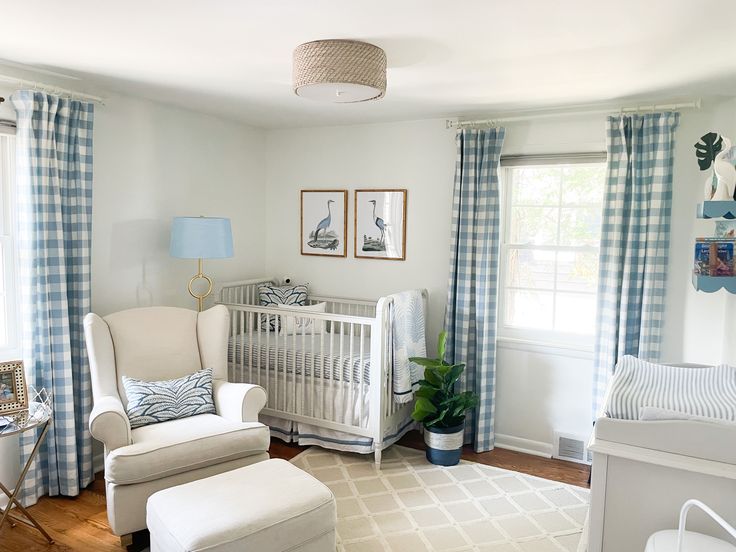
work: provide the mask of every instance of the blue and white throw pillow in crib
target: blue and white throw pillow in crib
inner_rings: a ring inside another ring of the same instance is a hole
[[[299,312],[308,313],[326,313],[326,303],[322,302],[312,305],[300,306],[279,304],[277,307],[286,311],[291,311],[292,313],[281,316],[281,326],[280,335],[294,335],[319,334],[323,333],[325,324],[323,320],[317,320],[303,316],[299,316]]]
[[[261,306],[275,308],[279,305],[304,306],[306,305],[308,290],[307,284],[298,284],[286,286],[279,286],[264,284],[259,286],[259,300]],[[277,323],[278,316],[262,314],[261,317],[261,329],[268,331],[275,331]]]
[[[177,379],[162,381],[145,381],[123,376],[122,381],[128,401],[127,408],[127,413],[132,429],[151,424],[203,414],[216,413],[213,396],[212,369],[206,368],[192,374]]]

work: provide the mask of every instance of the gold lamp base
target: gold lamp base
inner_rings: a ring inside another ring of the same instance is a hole
[[[204,299],[211,294],[213,286],[212,279],[203,273],[203,263],[201,257],[198,261],[198,273],[190,279],[187,287],[190,295],[198,301],[198,311],[201,312],[203,308]],[[202,294],[197,294],[193,289],[193,283],[198,280],[205,280],[208,284],[206,292]]]

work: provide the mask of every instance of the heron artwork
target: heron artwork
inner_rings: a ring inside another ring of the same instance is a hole
[[[336,250],[339,245],[339,240],[334,232],[329,231],[330,226],[332,221],[331,204],[336,203],[331,199],[327,201],[327,216],[318,223],[314,231],[310,233],[311,240],[307,243],[310,247],[323,249]]]
[[[385,230],[389,225],[384,220],[376,214],[376,207],[377,203],[376,200],[368,200],[372,205],[372,217],[375,225],[379,233],[378,239],[363,235],[364,236],[362,251],[385,251]]]

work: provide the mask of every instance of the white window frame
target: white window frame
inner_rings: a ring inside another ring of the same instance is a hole
[[[7,346],[0,346],[0,361],[20,358],[21,353],[19,304],[18,271],[18,265],[16,251],[16,224],[14,204],[15,204],[15,133],[13,127],[0,125],[0,240],[2,244],[3,257],[0,268],[3,272],[5,287],[4,293],[0,292],[0,301],[5,302],[7,341]]]
[[[510,234],[512,195],[509,185],[510,179],[510,171],[521,166],[531,166],[542,167],[555,165],[595,164],[606,163],[606,152],[594,152],[579,154],[527,155],[511,156],[502,156],[500,169],[501,211],[501,221],[498,286],[498,338],[502,345],[525,350],[557,349],[562,355],[569,351],[575,351],[589,354],[593,352],[594,335],[584,335],[560,331],[517,327],[506,324],[507,261],[510,249],[524,249],[526,246],[512,245],[507,242],[507,238]],[[600,248],[593,246],[535,246],[529,245],[529,249],[547,249],[553,251],[599,252]],[[555,299],[557,290],[555,285],[553,295]]]

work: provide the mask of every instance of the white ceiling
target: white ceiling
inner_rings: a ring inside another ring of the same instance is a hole
[[[0,3],[0,58],[82,78],[53,81],[69,88],[120,92],[169,102],[230,117],[263,127],[305,126],[460,116],[473,117],[508,111],[594,103],[629,105],[650,100],[667,100],[736,94],[736,2],[729,0],[369,0],[129,0],[122,2],[91,0],[26,0]],[[385,99],[363,104],[325,104],[297,97],[291,90],[291,52],[301,42],[329,38],[349,38],[369,41],[385,49],[388,60],[388,89]]]

